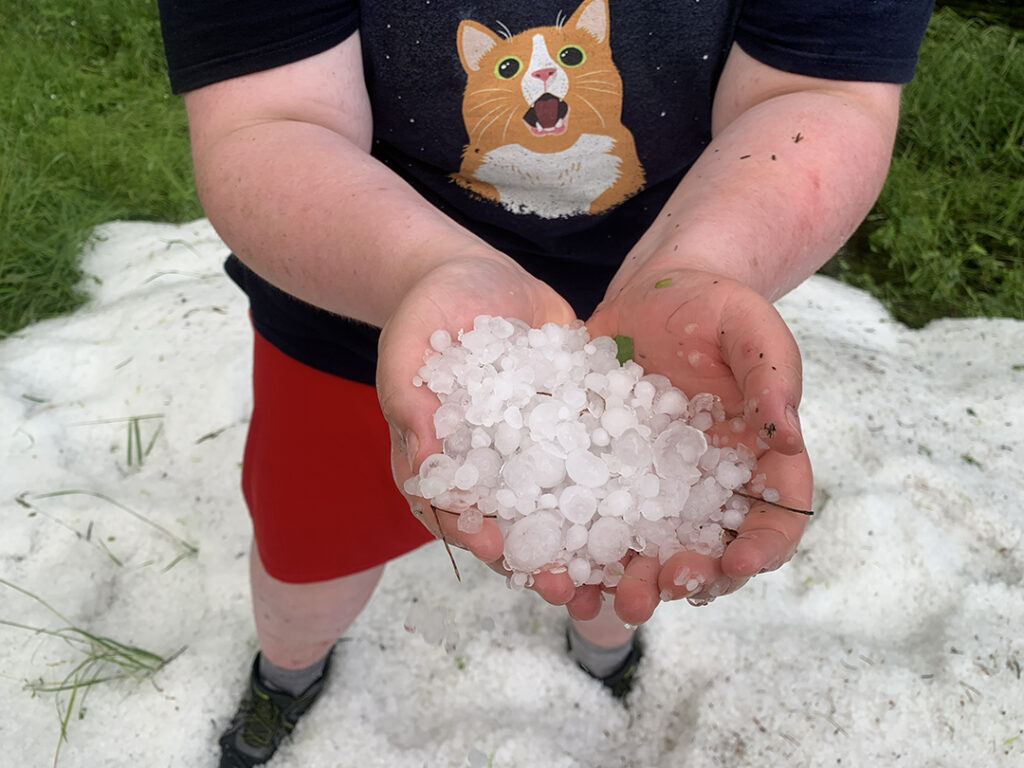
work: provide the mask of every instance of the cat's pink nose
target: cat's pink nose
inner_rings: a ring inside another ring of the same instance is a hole
[[[546,85],[547,80],[556,72],[556,68],[545,68],[543,69],[538,69],[531,73],[533,77],[541,80]]]

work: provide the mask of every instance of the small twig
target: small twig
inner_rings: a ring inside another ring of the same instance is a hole
[[[761,497],[741,492],[741,491],[736,490],[731,491],[735,494],[748,499],[762,502],[766,504],[787,510],[796,513],[811,516],[815,514],[813,510],[805,510],[792,507],[775,502],[768,501]]]
[[[433,510],[435,511],[435,517],[436,515],[436,511],[441,511],[455,516],[459,516],[463,513],[431,505]],[[497,513],[486,514],[482,513],[482,517],[490,519],[497,519]]]
[[[165,414],[145,414],[134,416],[120,417],[72,423],[68,426],[87,426],[109,424],[121,423],[164,418]]]
[[[185,550],[186,556],[193,556],[198,554],[198,547],[191,544],[159,524],[112,498],[104,494],[95,491],[74,489],[65,490],[43,493],[34,493],[27,491],[18,495],[14,500],[22,506],[37,511],[41,511],[39,507],[29,502],[28,498],[38,500],[75,495],[83,495],[101,500],[127,513],[141,522],[153,528]],[[67,527],[81,537],[80,533],[62,523],[61,524]]]
[[[437,514],[438,508],[431,504],[429,504],[434,515],[439,534],[454,570],[457,581],[461,583],[461,576],[455,559],[442,528]],[[449,510],[441,510],[446,512]]]

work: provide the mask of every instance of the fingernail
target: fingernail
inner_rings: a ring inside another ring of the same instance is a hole
[[[418,452],[419,442],[415,433],[410,430],[405,433],[404,443],[408,457],[410,471],[415,471],[415,464],[416,456]]]
[[[726,594],[731,584],[729,579],[720,579],[712,584],[710,588],[707,591],[708,597],[712,599]]]
[[[789,424],[799,435],[801,432],[801,428],[799,416],[797,410],[791,405],[786,405],[786,417]]]

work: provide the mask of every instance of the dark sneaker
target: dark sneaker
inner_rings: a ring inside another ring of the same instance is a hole
[[[330,668],[330,655],[320,678],[298,696],[270,689],[261,682],[258,675],[259,655],[256,655],[251,672],[249,693],[243,700],[229,727],[220,737],[221,753],[220,768],[249,768],[269,761],[284,739],[290,734],[299,718],[311,707],[323,690]]]
[[[577,661],[577,666],[593,678],[600,681],[609,691],[614,698],[622,700],[627,696],[632,689],[635,675],[643,655],[643,646],[639,632],[634,634],[633,645],[627,657],[619,667],[607,675],[602,677],[594,674],[583,664]],[[566,637],[567,650],[572,658],[572,652],[567,628]]]

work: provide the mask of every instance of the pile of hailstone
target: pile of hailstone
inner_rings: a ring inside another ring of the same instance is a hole
[[[646,374],[634,361],[618,362],[616,341],[608,336],[591,339],[582,323],[563,327],[551,322],[537,329],[515,319],[478,316],[472,330],[460,332],[456,343],[444,329],[430,335],[431,348],[413,383],[435,392],[441,403],[434,416],[437,437],[443,440],[443,453],[430,455],[404,487],[407,493],[427,499],[436,507],[457,514],[460,531],[479,532],[484,516],[495,517],[504,539],[504,559],[514,587],[528,586],[539,570],[567,570],[574,584],[615,585],[623,573],[618,561],[631,550],[664,560],[687,549],[715,556],[722,554],[724,529],[737,530],[750,507],[747,499],[732,492],[750,481],[753,493],[766,492],[763,475],[754,476],[756,457],[748,448],[718,447],[705,431],[727,418],[718,397],[705,393],[689,398],[662,375]],[[741,432],[746,426],[737,418],[731,426]]]

